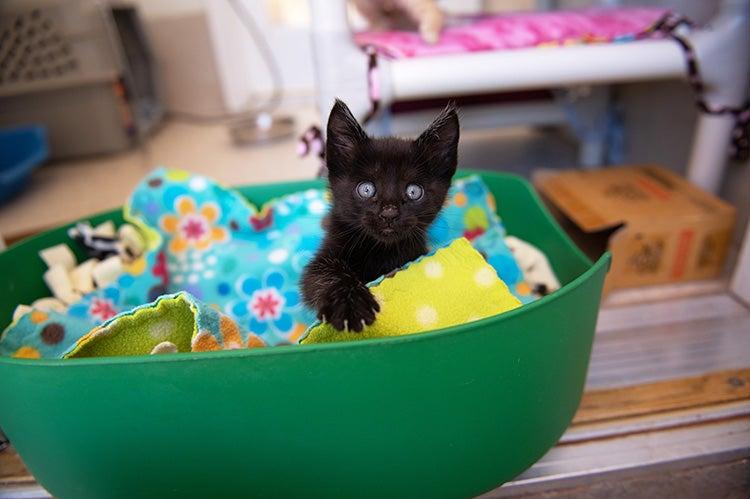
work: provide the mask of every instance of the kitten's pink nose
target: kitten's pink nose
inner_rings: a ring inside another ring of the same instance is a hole
[[[399,214],[398,208],[394,205],[386,205],[381,208],[380,217],[386,220],[392,220],[396,218]]]

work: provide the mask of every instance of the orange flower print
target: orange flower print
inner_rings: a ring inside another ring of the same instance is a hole
[[[172,235],[169,250],[174,253],[180,253],[190,248],[203,251],[211,247],[213,243],[226,241],[230,236],[224,227],[218,227],[214,225],[220,217],[220,209],[216,203],[207,202],[197,208],[194,200],[188,196],[178,196],[175,201],[174,207],[177,214],[167,214],[161,217],[160,226],[165,232]]]

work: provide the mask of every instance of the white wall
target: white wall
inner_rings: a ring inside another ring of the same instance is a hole
[[[150,18],[162,16],[173,16],[202,10],[206,0],[131,0],[138,8],[140,13],[146,18]]]
[[[159,22],[184,17],[193,17],[197,14],[204,15],[211,32],[214,64],[196,63],[196,72],[210,66],[219,73],[218,80],[226,111],[240,111],[260,102],[272,89],[268,69],[253,40],[247,32],[227,0],[135,0],[144,19],[152,30],[159,28]],[[243,0],[243,5],[251,13],[268,43],[280,67],[284,88],[289,93],[287,101],[295,102],[301,99],[312,103],[314,79],[309,28],[309,14],[306,0]],[[175,57],[172,49],[169,56]]]

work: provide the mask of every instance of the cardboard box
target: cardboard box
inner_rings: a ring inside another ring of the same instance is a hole
[[[698,188],[676,174],[657,166],[608,167],[596,170],[572,170],[561,172],[542,172],[535,177],[535,184],[557,218],[579,246],[594,259],[608,248],[613,254],[612,266],[605,284],[605,290],[716,277],[721,273],[731,240],[735,219],[735,208]]]

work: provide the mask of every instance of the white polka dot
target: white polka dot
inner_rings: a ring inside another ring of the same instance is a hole
[[[288,215],[291,213],[291,209],[289,207],[286,203],[281,202],[276,205],[276,210],[279,215],[284,216]]]
[[[305,191],[304,196],[305,198],[309,200],[316,199],[318,196],[318,191],[317,191],[313,189]]]
[[[289,256],[288,250],[281,248],[269,252],[268,259],[270,263],[276,264],[280,264],[287,260]]]
[[[171,272],[175,272],[178,270],[178,266],[174,264],[171,263],[167,265],[168,270]]]
[[[200,276],[197,274],[190,274],[187,279],[190,284],[195,284],[200,280]]]
[[[198,251],[194,251],[191,255],[191,257],[193,261],[197,261],[201,260],[202,256],[202,253]]]
[[[488,266],[484,266],[475,273],[474,278],[476,284],[481,287],[488,287],[492,285],[496,281],[497,277],[496,273],[492,267]]]
[[[203,273],[203,277],[206,279],[211,279],[215,277],[215,272],[212,270],[208,270]]]
[[[282,235],[280,231],[276,230],[272,230],[274,231],[270,231],[267,235],[267,238],[270,240],[274,240],[279,238]]]
[[[425,305],[417,309],[416,314],[416,319],[419,324],[426,327],[433,326],[437,323],[438,319],[438,315],[436,310],[433,307]]]
[[[208,183],[204,177],[197,176],[191,179],[189,185],[190,189],[197,192],[200,192],[206,189],[208,185]]]
[[[181,252],[183,253],[179,253],[176,255],[176,259],[181,262],[187,260],[188,258],[188,256],[186,252]]]
[[[433,279],[440,279],[443,275],[444,272],[443,267],[439,262],[435,261],[430,261],[425,264],[424,269],[425,274],[428,278]]]
[[[294,204],[299,204],[302,200],[301,196],[297,194],[293,194],[295,195],[290,195],[287,199],[288,202]]]
[[[212,266],[216,264],[217,262],[217,258],[215,255],[211,255],[206,258],[206,262],[207,264]]]
[[[193,271],[201,272],[204,268],[204,264],[202,262],[198,261],[198,262],[193,263],[192,268]]]
[[[176,284],[180,284],[184,282],[184,276],[179,274],[172,276],[172,281]]]
[[[171,332],[174,326],[171,321],[167,320],[158,320],[150,325],[149,329],[149,333],[151,337],[157,340],[163,340],[167,338]]]
[[[319,199],[317,199],[310,202],[308,206],[309,212],[313,214],[321,214],[325,212],[326,206],[324,202]]]

